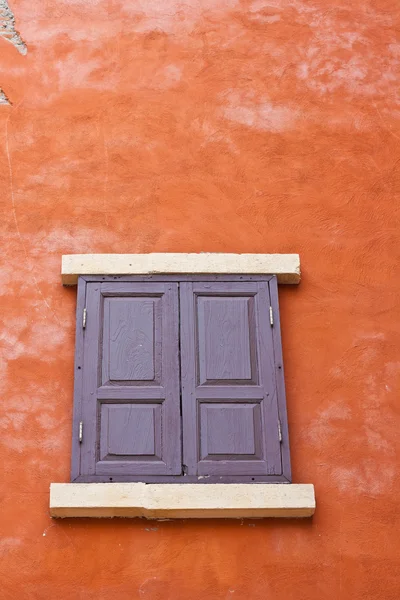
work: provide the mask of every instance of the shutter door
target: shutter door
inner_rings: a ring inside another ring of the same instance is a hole
[[[183,459],[189,475],[224,477],[231,480],[245,476],[281,475],[282,469],[272,332],[270,321],[270,300],[268,282],[204,282],[181,283],[181,353],[183,440]]]
[[[90,480],[90,476],[103,476],[105,480],[148,475],[172,475],[181,473],[181,431],[180,418],[178,287],[175,283],[155,283],[106,282],[87,284],[87,322],[84,336],[83,391],[82,405],[83,439],[81,446],[81,475]]]

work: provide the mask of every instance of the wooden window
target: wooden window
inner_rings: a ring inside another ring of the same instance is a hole
[[[81,277],[78,284],[77,333],[72,473],[72,481],[90,482],[119,481],[171,482],[290,482],[290,464],[280,336],[277,281],[275,276],[147,276]]]

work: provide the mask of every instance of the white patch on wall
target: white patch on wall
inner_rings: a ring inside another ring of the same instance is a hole
[[[121,241],[117,233],[109,229],[100,229],[97,226],[95,230],[85,227],[80,227],[76,229],[70,228],[68,229],[54,228],[49,231],[45,231],[33,241],[31,250],[34,255],[45,253],[56,253],[59,262],[61,254],[72,253],[94,253],[99,252],[98,245],[100,239],[104,245],[110,247],[110,252],[114,251],[116,252]],[[60,273],[57,273],[58,278]]]
[[[1,537],[0,540],[0,556],[4,555],[21,545],[22,542],[20,538],[14,537]]]
[[[43,229],[34,233],[25,234],[21,232],[21,240],[29,249],[30,256],[34,257],[36,265],[38,259],[50,262],[55,255],[59,268],[61,254],[111,252],[117,252],[121,244],[121,240],[117,233],[107,228],[102,229],[97,226],[95,230],[88,227],[80,227],[75,229],[72,227]],[[0,295],[9,292],[2,289],[10,283],[14,285],[25,282],[32,288],[31,282],[27,281],[26,269],[22,269],[19,262],[17,267],[11,261],[0,266]],[[18,241],[15,233],[3,234],[2,242],[4,251]],[[49,281],[49,274],[45,271],[36,273],[37,281]],[[43,171],[38,175],[38,179],[33,179],[29,182],[40,182],[45,180],[46,174],[46,167],[43,167]],[[55,171],[56,165],[50,164],[47,168],[49,177]],[[55,277],[60,283],[60,276],[58,267]],[[77,162],[75,166],[77,172],[81,167],[81,163]],[[59,169],[65,178],[66,173],[59,164]],[[99,239],[103,248],[99,247]]]
[[[62,324],[47,320],[35,321],[19,330],[6,323],[0,334],[0,358],[5,365],[9,362],[24,356],[34,359],[38,359],[43,362],[54,362],[57,358],[57,349],[65,343],[66,336],[68,332]]]
[[[56,62],[55,67],[58,73],[59,91],[74,88],[110,89],[117,81],[117,75],[113,73],[107,73],[107,77],[102,76],[96,80],[93,76],[102,66],[100,61],[88,58],[83,60],[80,53],[73,52],[66,57]]]
[[[374,11],[367,7],[354,8],[350,11],[342,11],[339,17],[335,11],[322,11],[319,3],[302,2],[298,0],[286,0],[285,7],[294,9],[298,15],[294,18],[298,24],[307,27],[311,34],[307,40],[298,42],[294,56],[291,45],[291,55],[286,57],[285,63],[297,63],[297,75],[309,89],[324,95],[341,89],[353,95],[382,96],[389,93],[398,103],[400,100],[398,92],[391,83],[398,78],[399,58],[396,52],[396,39],[395,32],[387,31],[385,47],[377,46],[371,35],[374,29],[382,26],[389,28],[393,25],[393,18],[387,13]]]
[[[41,427],[47,431],[54,429],[59,424],[60,420],[58,416],[53,416],[47,412],[41,412],[40,414],[36,416],[35,420]]]
[[[319,467],[341,492],[378,496],[382,494],[390,494],[396,475],[395,448],[392,441],[397,434],[398,420],[395,411],[395,400],[392,404],[387,396],[397,389],[396,383],[400,375],[400,363],[388,363],[378,370],[376,368],[386,343],[385,336],[382,332],[373,331],[358,334],[353,344],[333,366],[324,382],[324,396],[330,399],[323,402],[321,407],[302,432],[302,437],[310,447],[320,456],[317,460]],[[359,391],[356,395],[348,393],[349,381],[354,388],[357,384]],[[353,451],[354,447],[362,449],[362,457],[358,453],[355,460]],[[329,447],[329,459],[322,462],[320,457],[325,455]]]
[[[379,465],[379,458],[375,457],[371,458],[364,458],[360,465],[349,467],[334,467],[331,474],[332,479],[339,490],[346,493],[350,490],[359,494],[368,494],[372,496],[378,496],[382,494],[390,494],[391,487],[396,474],[396,468],[392,465],[385,464]]]
[[[236,7],[240,0],[138,0],[133,3],[124,3],[123,7],[123,11],[132,16],[133,30],[139,32],[146,32],[157,30],[169,34],[191,31],[194,27],[197,21],[206,13],[211,13],[217,18]]]
[[[265,10],[278,10],[282,9],[282,2],[279,0],[256,0],[251,3],[249,8],[250,12],[259,12]]]
[[[33,383],[25,383],[23,391],[10,395],[10,384],[3,390],[3,394],[7,399],[7,414],[0,419],[0,446],[19,454],[31,452],[35,456],[40,449],[49,455],[49,460],[41,464],[40,469],[55,466],[51,457],[51,451],[62,447],[70,435],[70,425],[67,418],[61,419],[59,412],[60,404],[64,404],[68,400],[64,386],[59,383],[43,381],[40,386]],[[29,461],[34,460],[31,455]]]
[[[172,86],[173,85],[177,83],[181,80],[182,76],[182,69],[178,66],[174,64],[171,64],[166,66],[163,70],[163,74],[165,78],[167,85],[169,82]]]
[[[175,64],[168,64],[170,65],[163,66],[154,70],[149,69],[148,71],[140,73],[135,81],[131,85],[136,89],[145,89],[164,90],[172,88],[179,84],[182,78],[182,73],[183,71],[181,67]],[[152,143],[146,145],[150,149],[155,146],[153,141]]]
[[[323,9],[320,2],[309,0],[255,0],[240,9],[246,18],[241,21],[241,31],[235,33],[233,44],[243,35],[245,40],[249,30],[246,20],[266,27],[264,39],[259,38],[258,55],[265,58],[265,78],[283,78],[283,89],[285,89],[285,79],[294,73],[302,84],[296,93],[300,98],[302,85],[320,96],[329,96],[332,92],[342,91],[352,97],[362,96],[382,100],[381,110],[383,115],[387,102],[391,103],[388,113],[396,118],[396,104],[400,105],[400,88],[393,83],[399,80],[400,58],[400,48],[393,15],[384,10],[373,9],[365,5]],[[292,43],[282,44],[282,35],[275,36],[272,26],[278,22],[290,26],[294,32],[287,41]],[[244,80],[252,77],[252,61],[243,60],[243,72],[237,76]],[[262,75],[258,70],[254,78],[259,82],[264,80]],[[377,42],[384,27],[385,34],[381,44]],[[364,123],[361,129],[369,129],[373,124]],[[351,110],[349,108],[345,122],[347,127]],[[329,112],[329,103],[325,102],[324,112]],[[322,117],[318,110],[317,121]],[[223,38],[221,47],[227,45]]]
[[[255,97],[254,92],[247,92],[231,91],[226,97],[226,103],[222,110],[222,114],[227,119],[239,123],[248,127],[263,131],[278,132],[284,131],[293,127],[298,115],[298,111],[285,106],[275,104],[263,97]]]
[[[277,22],[281,20],[281,15],[276,12],[280,7],[278,2],[266,2],[263,0],[257,0],[251,4],[249,8],[249,16],[251,21],[254,21],[267,24],[272,24]]]
[[[200,147],[203,148],[209,144],[218,143],[224,143],[228,147],[230,151],[236,154],[239,154],[239,149],[225,130],[223,130],[211,121],[204,118],[201,119],[197,118],[192,123],[192,128],[195,133],[201,135],[204,139]]]

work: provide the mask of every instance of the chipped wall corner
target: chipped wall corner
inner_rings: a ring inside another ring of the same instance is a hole
[[[2,89],[0,87],[0,105],[11,105],[11,103],[6,95]]]
[[[15,27],[15,18],[13,13],[10,8],[7,0],[0,0],[0,36],[14,45],[20,54],[25,55],[27,54],[27,46],[26,44]]]
[[[27,46],[26,44],[15,27],[15,16],[10,8],[7,0],[0,0],[0,37],[14,45],[20,54],[25,55],[27,54]],[[0,105],[12,105],[12,103],[0,86]]]

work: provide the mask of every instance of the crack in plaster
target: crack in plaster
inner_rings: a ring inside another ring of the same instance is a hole
[[[0,0],[0,36],[14,45],[17,49],[20,54],[25,55],[27,54],[27,47],[20,35],[15,28],[15,18],[13,13],[9,7],[7,0]]]

